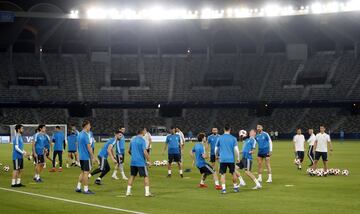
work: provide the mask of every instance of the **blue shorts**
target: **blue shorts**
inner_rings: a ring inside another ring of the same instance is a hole
[[[269,153],[258,153],[258,157],[263,158],[270,157]]]

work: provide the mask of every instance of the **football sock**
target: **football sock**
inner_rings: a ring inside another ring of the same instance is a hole
[[[117,170],[114,170],[113,174],[112,175],[113,177],[117,175]]]
[[[81,189],[81,184],[82,183],[78,182],[77,187],[77,189]]]
[[[204,180],[201,179],[200,184],[203,185],[204,184]]]
[[[241,176],[238,177],[238,178],[241,184],[244,184],[245,182]]]
[[[16,183],[16,179],[12,179],[11,181],[11,185],[15,185]]]
[[[171,170],[168,170],[168,174],[171,174]]]
[[[217,179],[215,182],[215,185],[219,186],[217,185],[219,185],[219,181]]]
[[[258,180],[256,179],[254,179],[255,184],[258,186],[260,186],[260,184]]]
[[[222,184],[222,189],[225,190],[226,189],[226,185],[224,184]]]
[[[233,185],[234,188],[238,188],[238,186],[235,182]]]
[[[145,186],[145,194],[148,195],[150,194],[149,187],[150,186]]]
[[[269,174],[268,176],[269,177],[267,178],[272,180],[272,174]]]
[[[19,178],[17,178],[16,183],[16,184],[20,184],[21,183],[21,179]]]
[[[258,177],[259,180],[263,179],[262,178],[262,174],[259,174]]]
[[[131,191],[131,186],[127,186],[127,193],[130,193]]]
[[[183,170],[179,170],[179,173],[182,174],[183,174]]]
[[[84,190],[86,193],[89,189],[88,188],[88,186],[84,186]]]

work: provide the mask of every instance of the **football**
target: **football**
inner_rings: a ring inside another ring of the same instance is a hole
[[[329,171],[329,175],[334,175],[334,169],[332,168],[327,171]]]
[[[342,171],[342,175],[347,176],[349,175],[349,171],[345,169],[343,170]]]
[[[341,171],[339,170],[341,169],[334,169],[334,175],[339,175]]]
[[[247,136],[247,131],[245,130],[240,130],[239,132],[239,136],[243,138]]]
[[[299,159],[296,158],[294,161],[295,166],[296,165],[299,165],[301,163]]]
[[[6,173],[7,172],[10,170],[10,167],[6,165],[6,166],[3,167],[3,169]]]

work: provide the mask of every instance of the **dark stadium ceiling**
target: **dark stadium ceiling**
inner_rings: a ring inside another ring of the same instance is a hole
[[[168,21],[157,23],[145,21],[74,20],[38,18],[15,18],[14,23],[0,23],[0,51],[6,51],[12,43],[15,52],[33,52],[35,48],[41,47],[46,52],[56,52],[61,48],[63,52],[84,53],[89,50],[107,51],[109,46],[120,53],[136,53],[139,46],[146,52],[153,53],[159,47],[181,50],[191,49],[195,52],[204,52],[207,46],[222,49],[226,52],[230,52],[236,47],[244,49],[255,49],[258,44],[264,44],[280,51],[284,50],[286,43],[307,43],[312,48],[322,50],[333,50],[338,43],[347,49],[351,49],[354,43],[360,40],[360,12],[355,12],[338,14],[279,17],[272,19],[261,18],[224,20],[186,20]],[[132,4],[140,7],[153,2],[160,2],[166,4],[184,4],[196,8],[209,4],[221,7],[236,4],[261,4],[268,1],[180,1],[100,1],[78,0],[26,1],[0,1],[0,10],[58,13],[67,13],[74,8],[81,8],[94,3],[111,4]],[[300,5],[312,1],[277,1]]]

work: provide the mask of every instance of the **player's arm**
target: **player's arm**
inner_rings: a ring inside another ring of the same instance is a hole
[[[271,156],[272,155],[273,147],[273,143],[271,137],[267,134],[269,142],[269,155]]]
[[[148,164],[148,165],[152,165],[151,164],[150,156],[146,149],[146,145],[144,141],[143,144],[143,152],[145,157]]]
[[[327,141],[329,148],[330,152],[334,151],[333,150],[333,146],[331,142],[330,138],[329,136]]]
[[[25,150],[21,150],[19,147],[19,143],[18,142],[19,138],[20,137],[16,136],[15,146],[15,150],[20,153],[26,156],[27,158],[28,156]]]
[[[151,148],[152,142],[152,138],[150,133],[149,136],[149,140],[148,138],[149,142],[149,148]]]
[[[96,160],[93,153],[90,141],[88,144],[87,142],[87,149],[93,162],[97,161]]]
[[[107,150],[108,154],[111,158],[114,163],[116,164],[117,162],[114,155],[113,150],[113,144],[110,144]]]
[[[33,138],[32,145],[32,152],[34,157],[37,158],[36,149],[35,151],[36,141],[36,135],[34,140]]]
[[[168,144],[168,139],[166,139],[164,147],[162,154],[164,155],[166,150],[167,150]]]

